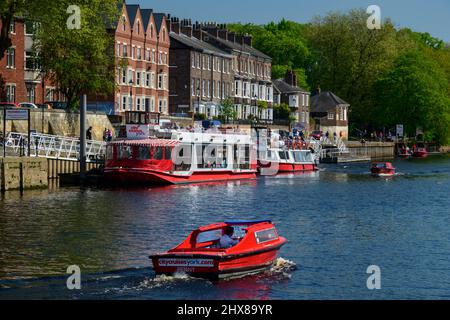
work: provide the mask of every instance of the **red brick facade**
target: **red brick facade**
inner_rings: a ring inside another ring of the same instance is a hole
[[[4,58],[0,60],[0,74],[3,78],[6,86],[5,91],[6,97],[1,97],[10,102],[14,102],[18,103],[25,102],[31,102],[39,105],[45,101],[55,101],[61,98],[56,91],[56,87],[47,81],[43,84],[39,71],[37,71],[27,68],[27,52],[31,52],[32,42],[32,35],[26,32],[25,22],[20,19],[15,19],[10,28],[10,36],[12,41],[12,45],[5,54]],[[0,19],[0,29],[2,25],[2,21]]]
[[[117,88],[114,98],[115,113],[119,114],[125,111],[140,111],[159,112],[163,114],[168,114],[169,108],[169,53],[170,41],[169,36],[170,28],[164,14],[153,13],[152,10],[142,9],[137,5],[127,5],[122,7],[122,14],[115,31],[115,48],[117,63],[116,78]]]

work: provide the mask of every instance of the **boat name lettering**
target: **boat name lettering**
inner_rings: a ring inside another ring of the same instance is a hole
[[[211,259],[182,259],[172,258],[163,258],[158,260],[158,262],[160,266],[176,267],[213,267],[215,262]]]

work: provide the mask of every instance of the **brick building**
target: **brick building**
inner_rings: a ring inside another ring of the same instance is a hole
[[[219,115],[221,103],[226,99],[233,97],[232,87],[234,79],[234,75],[231,69],[232,60],[233,56],[202,40],[209,35],[200,28],[199,24],[193,26],[190,20],[185,20],[181,21],[176,18],[171,18],[171,26],[170,67],[170,107],[171,113],[181,116],[185,116],[193,111],[198,114],[203,114],[210,119]]]
[[[283,103],[289,105],[298,127],[309,129],[310,106],[310,93],[297,86],[297,76],[292,70],[288,70],[284,79],[279,79],[273,80],[274,94],[274,103],[279,104]]]
[[[315,126],[314,130],[319,130],[324,133],[328,132],[331,138],[335,132],[338,137],[346,139],[348,138],[348,112],[350,105],[330,91],[326,91],[322,92],[319,87],[316,92],[311,98],[311,116],[315,121]]]
[[[132,5],[124,4],[121,8],[121,17],[109,32],[114,33],[115,53],[117,62],[116,79],[117,88],[114,97],[110,97],[109,103],[113,105],[115,114],[120,114],[126,111],[138,111],[159,112],[163,114],[168,114],[169,81],[169,68],[170,26],[165,14],[155,13],[150,9],[141,9],[139,5]]]
[[[239,120],[246,120],[253,117],[269,121],[273,121],[273,89],[271,79],[271,58],[252,47],[252,38],[247,35],[237,35],[227,30],[225,25],[219,25],[215,23],[202,24],[198,23],[192,24],[190,20],[180,20],[172,17],[171,22],[171,79],[171,110],[175,113],[185,113],[189,111],[197,113],[204,113],[209,117],[217,116],[219,112],[217,106],[226,98],[231,98],[234,103],[234,107]]]
[[[9,31],[12,42],[12,46],[8,48],[3,59],[0,60],[0,74],[5,83],[5,90],[3,99],[7,102],[17,102],[15,103],[29,102],[40,104],[46,101],[51,101],[62,100],[63,96],[57,92],[56,86],[47,81],[42,81],[42,75],[40,70],[40,66],[36,63],[35,55],[33,53],[33,40],[34,24],[30,22],[26,22],[23,18],[16,17],[11,23]],[[0,18],[0,29],[2,22]]]

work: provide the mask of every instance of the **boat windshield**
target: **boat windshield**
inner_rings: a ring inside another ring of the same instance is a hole
[[[373,167],[380,168],[386,168],[386,164],[384,163],[377,163],[379,164],[374,164]]]
[[[223,232],[222,229],[215,229],[217,230],[212,230],[199,233],[197,236],[196,240],[197,244],[199,244],[207,242],[216,241],[220,239],[222,235]]]

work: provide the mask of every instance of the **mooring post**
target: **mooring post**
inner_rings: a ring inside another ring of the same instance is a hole
[[[85,180],[86,174],[86,117],[87,101],[87,97],[85,93],[82,97],[81,101],[80,112],[80,180],[81,184],[83,184]]]

